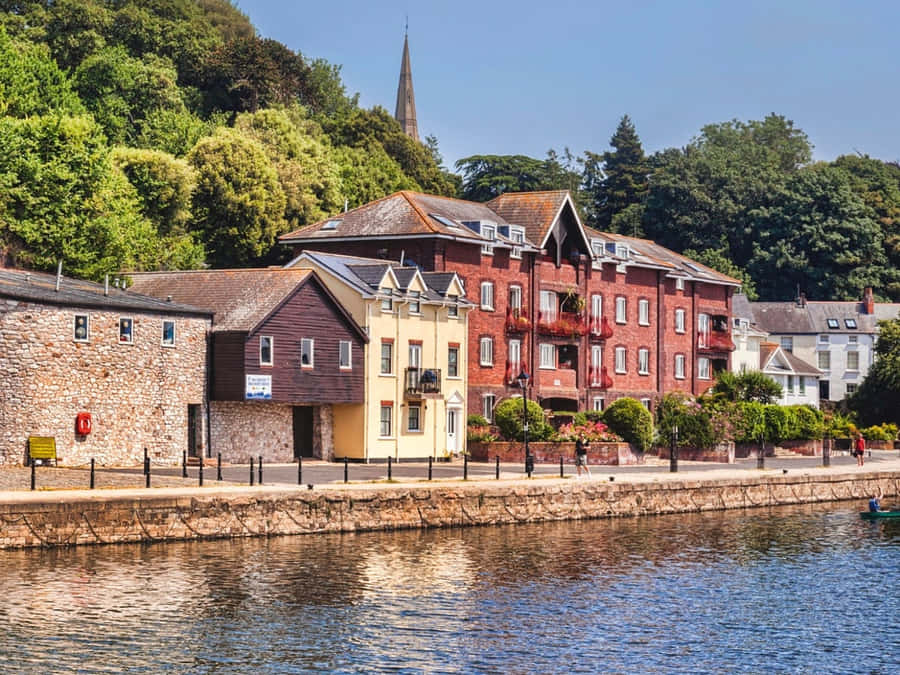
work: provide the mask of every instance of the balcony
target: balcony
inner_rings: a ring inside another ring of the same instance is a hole
[[[439,398],[441,395],[441,386],[442,378],[441,369],[429,368],[405,368],[405,398]]]
[[[730,332],[713,330],[707,333],[700,333],[698,336],[698,350],[710,352],[727,352],[734,351],[735,347]]]
[[[514,334],[526,333],[531,327],[531,323],[526,313],[520,308],[507,307],[505,329],[507,333]]]
[[[538,322],[537,329],[539,333],[556,337],[575,338],[586,335],[588,331],[583,314],[572,312],[547,312],[541,311],[538,315]]]
[[[592,339],[606,340],[612,337],[613,331],[606,317],[598,316],[591,316],[590,319],[589,330],[589,334]]]
[[[608,369],[604,366],[601,367],[591,366],[589,374],[590,382],[590,388],[603,390],[610,389],[613,385],[613,380],[608,374]]]
[[[560,389],[568,391],[577,391],[577,374],[574,369],[560,369],[551,370],[538,370],[538,385],[546,396],[549,390]]]

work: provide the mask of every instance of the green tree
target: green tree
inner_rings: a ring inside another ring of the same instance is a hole
[[[488,201],[506,192],[516,192],[567,189],[577,187],[579,179],[572,165],[571,156],[567,149],[562,162],[556,152],[550,150],[546,159],[540,160],[522,155],[476,155],[460,159],[456,163],[457,170],[462,172],[463,177],[461,198],[474,201]]]
[[[284,229],[285,196],[279,182],[277,172],[269,160],[261,144],[230,129],[218,129],[214,135],[200,140],[188,156],[188,160],[196,170],[197,183],[192,206],[193,218],[192,227],[201,234],[208,251],[210,264],[215,267],[247,266],[258,263],[274,244],[277,234]]]
[[[588,224],[599,229],[637,236],[640,232],[635,229],[626,231],[613,228],[614,217],[630,207],[641,205],[649,190],[649,179],[650,167],[644,153],[640,139],[630,118],[626,113],[621,119],[615,133],[610,140],[610,146],[614,149],[599,155],[586,151],[584,161],[588,211]],[[632,217],[628,222],[634,228],[638,225],[638,221]],[[626,224],[620,221],[619,225]]]
[[[350,207],[358,206],[399,190],[417,190],[421,189],[386,152],[382,146],[373,140],[365,147],[337,146],[334,151],[342,186],[342,194]]]
[[[782,395],[782,387],[777,382],[760,371],[751,370],[746,372],[736,373],[725,371],[718,374],[716,383],[711,391],[729,401],[736,402],[755,402],[763,404],[768,404],[778,400]]]
[[[748,272],[733,263],[722,249],[706,249],[698,251],[693,249],[687,249],[682,252],[684,256],[724,274],[741,281],[743,291],[751,302],[759,299],[755,284]]]
[[[858,414],[860,422],[863,426],[868,426],[888,422],[900,425],[900,318],[878,322],[879,332],[875,347],[876,359],[856,392],[849,399],[849,407]]]

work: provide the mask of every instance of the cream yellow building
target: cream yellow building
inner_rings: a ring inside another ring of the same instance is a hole
[[[334,456],[364,461],[392,459],[399,460],[439,458],[464,452],[466,442],[467,340],[467,317],[470,307],[460,280],[455,273],[423,272],[416,268],[389,261],[306,251],[287,266],[315,270],[328,288],[367,333],[369,342],[365,349],[365,406],[334,406]]]

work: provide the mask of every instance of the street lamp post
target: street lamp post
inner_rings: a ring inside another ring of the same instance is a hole
[[[523,433],[525,456],[525,472],[530,479],[534,470],[534,460],[530,453],[528,437],[529,424],[528,420],[527,403],[527,388],[529,376],[524,369],[518,375],[517,380],[522,389],[523,409]]]

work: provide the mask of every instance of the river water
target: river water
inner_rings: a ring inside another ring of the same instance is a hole
[[[900,671],[900,522],[863,522],[853,504],[497,527],[151,545],[129,545],[0,552],[0,670],[5,673],[139,672],[144,673],[447,672],[668,672],[895,673]]]

